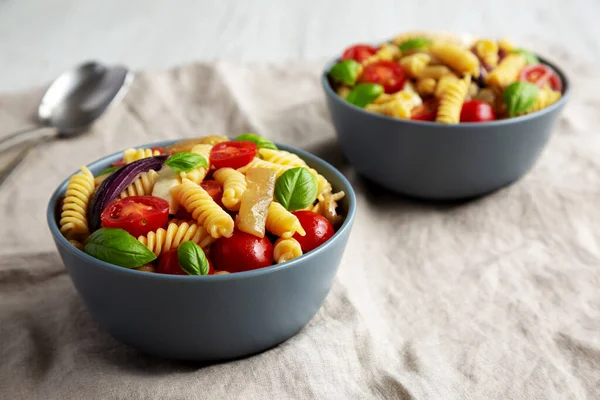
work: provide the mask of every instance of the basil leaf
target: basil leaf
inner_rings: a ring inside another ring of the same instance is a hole
[[[423,48],[424,47],[433,44],[432,40],[424,37],[416,37],[403,42],[398,46],[401,51],[404,52],[410,50]]]
[[[503,100],[507,107],[510,116],[512,117],[518,114],[526,111],[531,107],[532,107],[536,100],[540,89],[534,84],[524,81],[518,81],[511,84],[505,88],[502,94]]]
[[[179,264],[184,271],[189,275],[208,275],[209,269],[209,264],[204,252],[200,246],[191,241],[187,241],[180,244],[177,249],[178,258]]]
[[[256,144],[258,148],[265,148],[269,149],[278,150],[275,144],[269,140],[258,135],[253,133],[245,133],[240,135],[233,140],[238,141],[248,141],[252,142]]]
[[[317,196],[318,185],[316,179],[306,168],[300,167],[296,167],[285,171],[277,180],[275,184],[274,195],[275,199],[288,210],[292,211],[306,208],[314,202]]]
[[[384,91],[383,87],[380,85],[372,83],[360,83],[353,88],[350,92],[346,98],[348,102],[362,108],[369,104],[383,93]]]
[[[354,60],[344,60],[337,63],[331,68],[329,72],[329,76],[334,80],[341,83],[351,86],[355,84],[359,74],[361,67],[359,63]]]
[[[535,64],[540,62],[539,58],[532,52],[528,50],[524,49],[517,49],[512,52],[516,54],[521,54],[525,59],[526,60],[526,64]]]
[[[109,167],[105,169],[98,174],[98,176],[102,176],[104,175],[111,174],[111,173],[116,171],[116,170],[120,169],[120,166],[112,166],[114,167]]]
[[[85,246],[85,252],[90,255],[98,259],[126,268],[133,268],[141,266],[150,262],[156,259],[156,255],[135,238],[123,229],[105,228],[100,228],[90,236]]]
[[[208,163],[206,159],[201,155],[196,153],[190,152],[181,152],[170,156],[164,164],[168,166],[174,170],[178,172],[185,172],[193,170],[200,167],[208,167]]]

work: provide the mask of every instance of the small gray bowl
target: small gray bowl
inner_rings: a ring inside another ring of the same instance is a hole
[[[57,221],[57,209],[66,190],[67,181],[63,182],[52,195],[47,210],[47,221],[58,250],[76,289],[90,313],[104,330],[118,340],[147,353],[167,358],[200,361],[217,361],[247,356],[272,347],[290,338],[306,325],[317,312],[330,290],[350,234],[356,210],[356,199],[352,187],[345,177],[331,165],[319,158],[304,151],[281,145],[280,148],[297,154],[329,180],[334,188],[345,192],[346,196],[340,205],[347,218],[332,238],[320,247],[290,262],[257,270],[225,275],[205,276],[177,276],[131,270],[98,260],[75,248],[61,235]],[[92,163],[88,168],[96,174],[122,157],[120,152]],[[173,141],[151,144],[147,146],[168,146]]]
[[[564,106],[570,91],[568,79],[560,69],[545,60],[541,62],[552,67],[561,77],[563,84],[563,96],[558,102],[538,112],[514,118],[482,123],[465,123],[453,125],[398,119],[366,111],[347,102],[336,94],[331,86],[327,74],[331,67],[337,62],[337,58],[328,63],[321,77],[329,111],[343,152],[355,169],[363,176],[392,191],[413,197],[434,200],[452,200],[476,197],[489,193],[512,183],[519,179],[531,169],[548,141],[555,121]]]

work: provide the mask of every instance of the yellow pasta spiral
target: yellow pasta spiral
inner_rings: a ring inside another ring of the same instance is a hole
[[[154,232],[150,232],[145,236],[141,236],[137,239],[158,257],[171,249],[176,248],[182,243],[187,241],[191,241],[204,248],[211,244],[215,241],[202,226],[192,223],[183,222],[179,224],[171,222],[166,229],[160,228]]]
[[[420,95],[424,97],[433,95],[435,92],[437,84],[436,80],[432,78],[426,78],[422,79],[419,79],[416,84],[416,89],[419,94]]]
[[[509,54],[489,73],[485,80],[488,85],[498,88],[503,88],[516,81],[520,72],[526,66],[526,60],[521,54]]]
[[[156,181],[158,176],[157,172],[153,170],[149,170],[149,171],[142,173],[125,189],[120,193],[119,198],[123,199],[124,198],[132,196],[142,196],[151,195]]]
[[[82,251],[85,251],[85,247],[81,242],[77,240],[72,239],[68,241],[73,245],[73,246]]]
[[[273,250],[273,257],[276,263],[283,263],[289,261],[302,255],[302,250],[300,245],[295,239],[291,238],[279,238],[275,243]]]
[[[184,172],[180,172],[181,179],[188,179],[197,184],[199,184],[206,176],[210,167],[210,153],[212,149],[212,145],[206,144],[199,144],[192,147],[191,152],[198,154],[203,156],[207,162],[208,167],[200,167],[190,171]]]
[[[304,237],[306,233],[296,216],[287,210],[280,204],[276,202],[271,202],[268,209],[266,224],[266,230],[275,235],[288,238],[293,236],[297,232]]]
[[[336,92],[341,98],[346,99],[352,89],[349,87],[344,85],[340,85],[340,86],[336,88]]]
[[[367,65],[377,61],[392,61],[396,59],[400,56],[400,51],[398,47],[389,43],[384,43],[375,54],[369,57],[363,61],[363,65]]]
[[[412,78],[418,78],[427,65],[431,62],[431,58],[428,54],[422,53],[417,53],[408,56],[402,57],[399,61],[406,73]]]
[[[470,77],[468,74],[465,78],[448,84],[448,86],[441,95],[436,121],[440,123],[451,124],[455,124],[460,122],[460,116],[461,110],[469,89],[470,81]]]
[[[89,233],[87,217],[87,209],[89,201],[95,189],[94,177],[87,167],[83,166],[80,173],[73,175],[69,180],[62,208],[61,217],[59,222],[61,231],[68,240],[74,239],[79,240],[85,238]]]
[[[428,48],[432,55],[457,72],[461,74],[469,74],[478,78],[480,71],[480,64],[478,58],[466,48],[458,44],[446,43],[438,43],[436,42]]]
[[[516,48],[513,43],[506,39],[501,39],[497,41],[497,43],[499,48],[507,53],[513,52]]]
[[[439,79],[439,80],[437,84],[435,93],[435,97],[440,98],[444,92],[450,85],[454,85],[459,80],[456,76],[452,75],[448,75]]]
[[[249,169],[254,168],[266,168],[272,170],[276,172],[276,176],[278,177],[282,174],[287,170],[293,168],[292,166],[288,165],[284,165],[278,164],[268,161],[263,160],[259,158],[254,158],[250,163],[245,166],[238,169],[238,171],[245,174]]]
[[[474,49],[476,53],[486,65],[492,68],[497,66],[499,58],[499,54],[498,53],[499,49],[498,45],[495,41],[487,39],[482,39],[475,42]]]
[[[233,211],[237,211],[239,210],[241,198],[247,187],[245,176],[240,172],[231,168],[221,168],[216,170],[213,175],[216,181],[223,186],[222,202],[224,206]]]
[[[230,215],[222,209],[202,187],[187,179],[184,179],[182,184],[173,188],[173,193],[183,207],[192,214],[193,218],[208,231],[213,238],[226,237],[231,237],[234,229],[234,221]]]
[[[429,65],[424,68],[420,73],[420,78],[423,79],[431,78],[436,80],[446,76],[456,76],[447,66],[443,65]]]
[[[259,153],[263,160],[277,164],[282,165],[288,165],[294,167],[305,167],[306,165],[305,161],[295,154],[282,150],[276,150],[270,149],[263,148],[259,149]]]
[[[553,104],[558,101],[561,97],[561,92],[555,91],[548,87],[544,87],[538,91],[538,96],[534,104],[526,111],[519,115],[530,114],[539,111]]]
[[[138,149],[130,148],[125,150],[123,154],[123,161],[127,164],[146,158],[159,155],[162,153],[157,150],[153,150],[148,148],[146,149]]]
[[[318,195],[331,192],[332,191],[332,187],[330,183],[325,177],[318,173],[315,169],[311,168],[308,168],[309,172],[315,176],[317,180],[318,188],[317,193]]]

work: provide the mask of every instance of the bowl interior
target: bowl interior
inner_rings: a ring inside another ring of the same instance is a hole
[[[69,177],[62,182],[52,195],[47,208],[47,221],[51,232],[55,240],[62,243],[68,251],[78,258],[97,264],[99,268],[107,268],[123,274],[138,274],[149,279],[159,279],[188,280],[193,279],[204,280],[208,279],[217,280],[233,280],[273,273],[279,270],[293,267],[317,255],[335,242],[337,237],[347,230],[351,229],[356,210],[356,199],[354,191],[350,183],[343,174],[326,161],[303,150],[277,143],[279,149],[295,153],[303,159],[310,166],[315,169],[331,183],[335,191],[345,191],[345,196],[339,205],[345,216],[344,221],[331,239],[317,248],[297,258],[287,262],[260,269],[230,274],[207,276],[189,276],[158,274],[120,267],[95,258],[77,249],[69,243],[61,233],[58,225],[59,205],[62,197],[66,191]],[[88,164],[88,168],[95,175],[122,158],[122,150]],[[180,140],[169,140],[142,145],[136,147],[165,147]]]

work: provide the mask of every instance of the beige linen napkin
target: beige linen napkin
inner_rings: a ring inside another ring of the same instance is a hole
[[[465,203],[440,204],[418,203],[395,196],[359,178],[339,153],[318,80],[322,63],[292,63],[270,66],[238,66],[225,63],[189,65],[166,72],[140,72],[124,103],[103,117],[88,136],[50,144],[34,151],[0,190],[0,399],[402,399],[600,399],[600,139],[597,130],[600,125],[600,75],[595,66],[582,64],[561,50],[548,47],[546,53],[564,66],[573,82],[573,94],[550,143],[534,170],[518,183],[486,197]],[[57,255],[45,222],[45,207],[53,188],[81,165],[118,150],[148,142],[213,134],[236,134],[253,131],[271,139],[312,151],[334,163],[350,178],[359,196],[356,222],[333,289],[316,317],[295,337],[276,348],[250,358],[208,366],[167,361],[144,355],[118,343],[101,331],[81,303]],[[26,126],[41,92],[0,96],[0,135]]]

